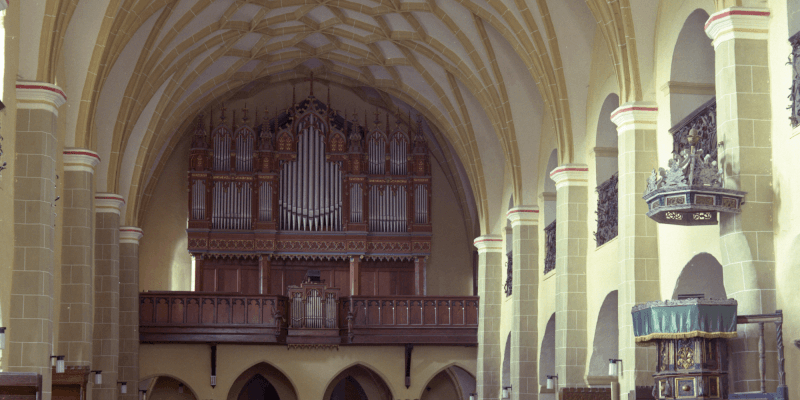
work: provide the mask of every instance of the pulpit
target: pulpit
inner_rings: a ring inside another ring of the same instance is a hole
[[[686,299],[650,302],[635,306],[632,311],[634,334],[637,342],[655,342],[658,354],[657,368],[654,379],[653,397],[658,400],[677,399],[728,399],[728,348],[726,339],[736,337],[737,321],[737,300]]]
[[[722,300],[693,298],[692,299],[657,301],[633,306],[632,313],[634,334],[637,343],[653,342],[657,347],[658,355],[652,394],[656,400],[690,399],[788,400],[788,388],[786,383],[782,334],[783,313],[778,309],[774,314],[737,315],[737,302],[733,299]],[[739,368],[758,368],[761,382],[760,391],[739,393],[729,392],[728,375],[728,363],[737,361],[729,357],[728,340],[737,337],[737,326],[741,324],[759,324],[759,362],[757,366],[737,363]],[[767,323],[773,323],[775,327],[778,367],[778,385],[776,392],[767,392],[766,377],[766,351],[764,328]]]

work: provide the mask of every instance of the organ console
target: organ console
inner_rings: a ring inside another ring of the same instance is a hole
[[[389,115],[381,124],[378,112],[372,125],[333,111],[329,92],[327,104],[314,97],[312,80],[312,95],[283,111],[251,120],[246,105],[237,121],[235,110],[230,121],[224,106],[216,123],[212,114],[206,131],[204,115],[198,116],[192,142],[188,176],[189,196],[188,249],[196,259],[196,290],[289,295],[286,287],[300,284],[307,269],[320,270],[327,286],[351,294],[424,294],[424,267],[431,248],[431,176],[428,149],[422,130],[422,119],[414,130],[396,117],[393,128],[389,123]]]

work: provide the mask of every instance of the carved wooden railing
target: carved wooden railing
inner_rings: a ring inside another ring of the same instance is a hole
[[[510,252],[506,254],[508,260],[506,264],[507,273],[507,277],[506,281],[504,285],[504,291],[507,297],[511,296],[513,291],[513,254],[514,253]]]
[[[544,228],[545,238],[545,256],[544,275],[551,271],[555,269],[556,263],[556,219],[550,224]]]
[[[790,116],[791,126],[796,128],[800,123],[800,32],[798,32],[788,39],[793,48],[789,58],[789,62],[792,66],[792,85],[790,89],[790,93],[788,97],[791,102],[787,109],[791,110]]]
[[[227,293],[193,292],[146,292],[140,294],[140,340],[147,342],[246,342],[250,341],[267,342],[283,342],[287,330],[287,298],[283,296],[267,295],[246,295]]]
[[[561,393],[559,397],[562,400],[611,400],[611,388],[572,388],[568,387],[561,389]]]
[[[479,298],[474,296],[451,297],[415,296],[354,296],[335,299],[336,309],[335,320],[330,322],[325,317],[321,321],[322,327],[309,327],[317,323],[306,319],[309,310],[303,308],[300,319],[294,318],[289,297],[273,295],[248,295],[212,292],[140,292],[140,341],[148,343],[208,343],[319,344],[331,345],[348,344],[420,344],[443,345],[477,345],[478,310]],[[294,327],[288,322],[296,320],[299,326]],[[323,306],[324,315],[329,315],[327,307]]]
[[[473,296],[455,297],[405,296],[352,296],[342,300],[342,314],[346,317],[343,326],[347,326],[347,342],[353,344],[435,344],[452,345],[477,343],[478,309],[479,298]]]
[[[695,148],[703,150],[703,154],[709,155],[712,160],[717,160],[717,152],[718,144],[717,140],[716,105],[716,99],[713,98],[702,105],[689,115],[669,130],[673,137],[673,154],[680,154],[684,149],[688,152],[691,147],[687,139],[691,129],[697,129],[699,136],[699,140]]]
[[[597,230],[595,233],[595,239],[598,247],[616,237],[618,233],[618,173],[614,173],[609,179],[598,186],[596,190],[598,194],[597,219]]]

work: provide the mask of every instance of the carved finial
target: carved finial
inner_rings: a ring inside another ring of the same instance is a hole
[[[399,129],[401,122],[401,117],[399,113],[398,112],[395,116],[395,119],[396,129]]]
[[[220,119],[224,122],[226,118],[226,113],[227,109],[223,102],[221,110],[221,114]]]
[[[699,141],[699,137],[698,130],[695,128],[691,128],[687,137],[687,140],[690,145],[690,146],[694,147],[697,142]]]
[[[379,112],[377,106],[376,109],[374,113],[375,117],[374,123],[376,128],[378,127],[380,123],[379,118]]]
[[[331,93],[330,86],[330,82],[328,82],[327,89],[327,105],[329,108],[331,103],[330,96],[330,91]]]
[[[243,110],[242,108],[243,115],[242,122],[246,124],[249,118],[248,117],[248,113],[249,109],[247,108],[247,104],[245,103]]]
[[[292,93],[292,106],[293,108],[296,103],[296,86],[294,85],[292,85],[293,92]]]
[[[237,127],[236,112],[236,110],[233,110],[232,130],[233,129],[235,131]]]
[[[257,123],[259,119],[258,116],[258,110],[256,109],[254,117],[254,123]]]
[[[196,121],[196,128],[198,131],[202,129],[202,125],[204,117],[204,113],[201,111],[198,115]]]

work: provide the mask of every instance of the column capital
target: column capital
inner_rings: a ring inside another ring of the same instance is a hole
[[[139,240],[143,237],[143,231],[141,228],[130,226],[124,226],[119,228],[120,234],[120,243],[139,244]]]
[[[96,167],[100,160],[99,154],[90,150],[76,148],[68,148],[63,151],[64,163],[64,171],[78,171],[94,173],[94,168]]]
[[[120,214],[121,207],[125,204],[124,198],[118,194],[108,193],[96,193],[95,198],[95,209],[96,213],[114,213],[118,215]]]
[[[63,90],[58,86],[48,83],[31,81],[27,82],[16,82],[17,109],[39,109],[49,111],[56,115],[58,114],[58,108],[66,102],[67,98]]]
[[[539,214],[539,207],[536,205],[522,205],[511,208],[507,212],[507,219],[511,222],[512,228],[521,225],[529,226],[538,224]]]
[[[483,254],[488,252],[492,252],[503,253],[503,238],[499,235],[483,235],[478,237],[473,241],[474,245],[478,250],[479,254]]]
[[[585,164],[566,164],[555,168],[551,173],[550,171],[550,176],[553,180],[557,189],[568,186],[588,186],[588,166]]]
[[[710,38],[715,49],[720,44],[729,40],[740,39],[768,40],[768,26],[770,14],[769,9],[757,8],[731,7],[716,13],[712,14],[705,24],[705,31]]]
[[[629,102],[622,105],[611,113],[610,119],[617,127],[618,135],[633,130],[656,130],[657,124],[658,108],[655,102]]]

